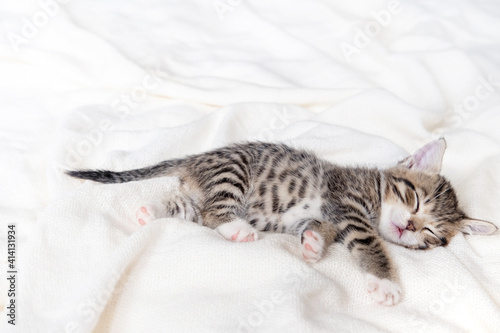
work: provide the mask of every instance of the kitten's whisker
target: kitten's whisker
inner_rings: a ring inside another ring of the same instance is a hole
[[[451,189],[451,187],[449,187],[449,188],[443,191],[431,199],[427,201],[430,202],[431,202],[436,199],[443,194]]]

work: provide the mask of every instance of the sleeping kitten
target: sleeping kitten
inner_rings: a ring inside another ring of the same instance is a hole
[[[165,161],[153,166],[135,170],[118,172],[97,170],[93,171],[68,171],[70,176],[105,183],[120,183],[158,177],[174,176],[180,178],[182,195],[146,204],[138,210],[136,218],[141,225],[161,217],[176,216],[216,229],[226,239],[237,242],[250,242],[258,239],[258,231],[289,233],[300,236],[304,260],[315,263],[334,241],[345,245],[355,258],[366,275],[367,287],[373,299],[383,305],[393,305],[401,300],[401,292],[396,271],[383,240],[413,249],[429,249],[439,246],[446,246],[454,235],[458,233],[490,235],[498,228],[489,222],[468,218],[459,207],[456,195],[450,183],[439,174],[446,145],[444,138],[426,145],[390,169],[342,167],[323,160],[306,151],[293,149],[283,144],[257,143],[238,144],[185,158]]]

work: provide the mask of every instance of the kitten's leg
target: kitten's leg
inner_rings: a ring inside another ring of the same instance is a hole
[[[392,262],[381,238],[372,230],[368,221],[364,221],[361,217],[356,216],[351,218],[347,217],[338,225],[338,233],[337,240],[343,243],[349,250],[366,274],[367,289],[373,299],[377,302],[383,305],[393,305],[398,303],[401,299],[401,288],[397,280],[397,274]]]
[[[258,231],[250,225],[243,217],[244,215],[245,217],[243,205],[236,198],[225,195],[215,198],[213,198],[211,204],[206,206],[201,213],[204,225],[215,229],[226,239],[237,242],[248,242],[258,240]]]
[[[167,212],[167,216],[172,217],[176,217],[190,221],[200,223],[199,211],[195,203],[187,197],[181,196],[177,196],[170,200],[165,204]]]
[[[142,204],[136,212],[136,218],[139,224],[144,225],[156,219],[167,217],[176,217],[190,221],[198,222],[199,215],[194,203],[190,202],[185,198],[181,196],[175,196],[166,201],[153,201]]]
[[[301,236],[302,249],[301,250],[303,258],[307,261],[313,263],[319,260],[326,251],[326,249],[335,241],[336,233],[333,224],[327,222],[323,222],[313,219],[309,219],[307,220],[303,220],[298,223],[296,233]]]

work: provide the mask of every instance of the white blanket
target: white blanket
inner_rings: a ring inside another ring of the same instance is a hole
[[[0,2],[1,189],[0,194],[2,272],[7,270],[6,232],[8,225],[17,224],[16,327],[8,324],[9,285],[4,277],[0,280],[1,332],[450,332],[500,332],[500,236],[456,236],[448,247],[424,252],[388,245],[402,279],[403,301],[393,308],[374,305],[364,288],[362,274],[342,245],[333,245],[323,260],[311,266],[299,257],[299,240],[289,235],[263,234],[257,242],[240,244],[225,241],[213,230],[178,219],[160,219],[141,227],[134,219],[135,210],[143,202],[178,191],[175,177],[112,185],[83,182],[64,176],[63,170],[84,168],[131,169],[245,140],[281,142],[308,149],[333,162],[348,165],[389,166],[427,142],[444,135],[448,143],[442,170],[455,187],[464,210],[471,216],[492,221],[500,228],[500,131],[500,60],[498,50],[500,8],[486,1],[388,1],[291,0],[286,2],[233,0],[21,1]]]

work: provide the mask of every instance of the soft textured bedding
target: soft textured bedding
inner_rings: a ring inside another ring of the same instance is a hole
[[[490,1],[286,1],[96,1],[42,1],[0,2],[0,49],[1,157],[0,226],[2,278],[0,284],[1,332],[477,332],[500,331],[500,236],[456,236],[447,247],[424,252],[388,245],[400,274],[404,297],[396,307],[382,307],[372,302],[364,288],[362,274],[342,245],[333,245],[323,260],[311,266],[299,257],[299,241],[291,235],[265,234],[253,243],[229,243],[214,231],[179,219],[160,219],[143,227],[134,220],[135,210],[144,202],[179,189],[175,177],[112,185],[81,182],[65,175],[63,170],[89,168],[127,170],[245,140],[280,142],[311,150],[327,160],[345,165],[389,166],[429,141],[444,135],[448,144],[441,172],[450,179],[467,214],[500,225],[500,130],[500,32],[500,6]],[[16,297],[9,297],[7,241],[8,226],[16,224]],[[15,326],[8,323],[11,298],[16,302]]]

